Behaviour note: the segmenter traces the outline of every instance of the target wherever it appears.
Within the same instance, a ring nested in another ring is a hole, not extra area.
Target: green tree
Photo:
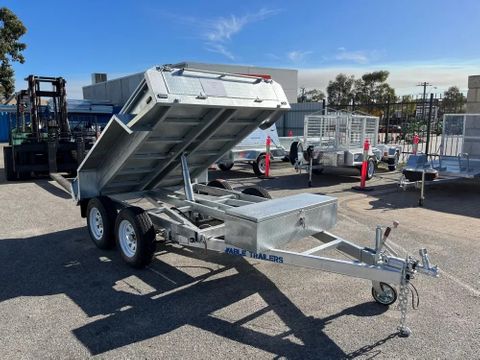
[[[319,102],[325,99],[325,93],[322,91],[318,89],[312,89],[307,91],[305,88],[301,88],[301,91],[297,98],[298,103],[299,102]]]
[[[373,104],[379,104],[386,103],[390,99],[391,103],[395,101],[395,90],[386,82],[389,75],[388,71],[382,70],[364,74],[361,79],[355,80],[355,98],[356,102],[364,105]]]
[[[349,76],[341,73],[336,76],[335,81],[330,81],[327,87],[327,91],[329,104],[336,106],[342,106],[349,105],[354,96],[354,86],[355,80],[353,75]]]
[[[21,52],[26,49],[26,44],[18,41],[27,31],[23,24],[12,11],[5,7],[1,7],[0,10],[0,96],[7,97],[11,95],[14,91],[14,71],[11,62],[17,62],[24,63],[25,60]]]
[[[451,86],[444,93],[442,101],[442,109],[444,113],[459,113],[465,112],[463,108],[466,102],[466,97],[462,94],[457,86]]]

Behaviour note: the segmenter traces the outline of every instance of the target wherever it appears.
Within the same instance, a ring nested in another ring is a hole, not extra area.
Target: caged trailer
[[[364,151],[363,147],[365,140],[369,141],[370,147],[368,151],[368,164],[366,178],[371,179],[374,175],[378,162],[385,162],[388,166],[389,171],[396,170],[402,150],[399,145],[378,144],[379,128],[379,118],[357,112],[333,111],[327,110],[305,116],[303,137],[293,142],[290,147],[289,158],[297,171],[306,170],[309,175],[309,186],[312,181],[312,174],[321,174],[325,168],[333,167],[342,168],[356,168],[361,171]]]
[[[463,179],[480,179],[480,114],[444,114],[441,138],[438,154],[417,154],[409,156],[400,181],[400,187],[405,189],[411,187],[421,187],[422,177],[424,184],[432,184],[455,181]]]
[[[99,248],[109,248],[116,245],[124,261],[135,267],[145,267],[153,257],[157,239],[169,244],[175,244],[233,255],[250,257],[278,264],[287,264],[327,271],[370,280],[373,298],[381,304],[389,305],[396,302],[398,285],[401,314],[401,334],[406,335],[410,333],[405,323],[409,285],[417,272],[435,276],[438,268],[431,266],[426,249],[420,250],[421,260],[397,257],[386,241],[390,230],[377,227],[374,247],[370,248],[360,246],[327,232],[336,222],[337,200],[333,197],[310,194],[300,194],[272,200],[264,189],[257,187],[235,190],[222,180],[207,181],[207,168],[257,127],[268,128],[290,106],[282,89],[276,82],[258,77],[163,66],[147,70],[142,81],[119,114],[113,116],[99,138],[78,169],[78,174],[71,184],[72,195],[80,207],[81,215],[86,218],[90,237]],[[286,244],[312,235],[317,244],[308,250],[300,252],[285,250]],[[324,251],[335,249],[349,256],[352,260],[338,259],[325,256]]]

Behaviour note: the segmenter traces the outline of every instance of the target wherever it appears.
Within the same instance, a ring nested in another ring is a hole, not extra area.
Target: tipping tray
[[[186,153],[192,178],[200,176],[207,168],[259,126],[268,127],[285,111],[290,108],[282,87],[274,81],[257,77],[190,69],[177,69],[166,67],[159,67],[146,70],[143,80],[127,102],[119,115],[113,116],[99,138],[78,169],[78,176],[74,183],[73,193],[77,199],[89,198],[103,194],[121,193],[182,185],[180,158],[182,153]]]

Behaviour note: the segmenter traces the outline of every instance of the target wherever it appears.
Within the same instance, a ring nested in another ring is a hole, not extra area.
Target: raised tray
[[[177,69],[166,67],[156,67],[146,71],[143,80],[127,102],[119,115],[114,115],[78,169],[78,175],[73,185],[74,196],[79,200],[105,194],[149,190],[160,187],[170,187],[182,184],[180,157],[182,153],[186,153],[192,178],[199,177],[212,164],[259,126],[263,128],[269,127],[290,107],[282,87],[274,81],[257,77],[190,69]]]

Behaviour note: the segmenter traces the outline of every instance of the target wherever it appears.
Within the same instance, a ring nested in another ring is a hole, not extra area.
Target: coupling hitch
[[[418,272],[430,276],[434,277],[438,277],[438,265],[431,266],[430,259],[428,254],[427,249],[423,248],[419,250],[419,254],[421,258],[421,262],[411,257],[409,259],[409,263],[411,263],[411,267],[413,271],[413,273]]]
[[[384,233],[381,226],[377,226],[376,230],[375,249],[376,264],[383,264],[394,269],[400,270],[402,274],[399,286],[398,303],[398,308],[401,314],[399,327],[398,328],[400,337],[407,337],[411,334],[411,330],[406,325],[406,320],[408,305],[408,297],[411,290],[412,293],[412,306],[414,309],[418,308],[419,302],[419,297],[418,292],[411,282],[417,273],[424,274],[433,277],[438,277],[438,267],[431,264],[427,250],[424,247],[419,250],[420,259],[416,259],[415,257],[408,255],[402,260],[396,251],[392,248],[387,240],[392,230],[398,227],[399,221],[394,221],[392,226],[387,226]],[[373,281],[373,287],[376,292],[385,293],[382,288],[394,291],[391,286]],[[417,305],[413,306],[414,302],[415,294],[417,299]]]

